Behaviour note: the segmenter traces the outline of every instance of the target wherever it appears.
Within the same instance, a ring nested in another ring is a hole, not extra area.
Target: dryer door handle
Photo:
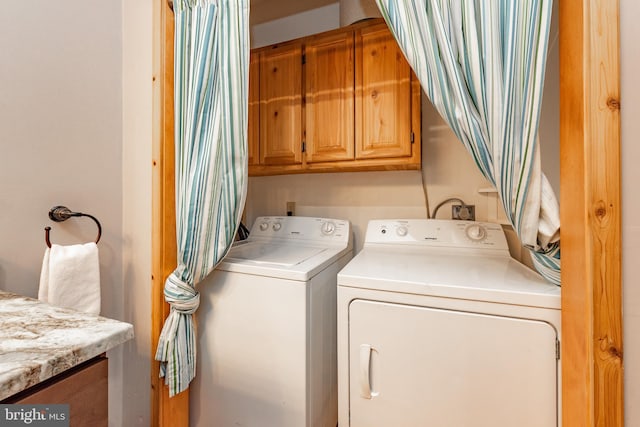
[[[360,344],[360,394],[362,398],[369,399],[375,397],[378,393],[372,391],[371,386],[371,358],[372,352],[376,351],[371,345],[367,344]]]

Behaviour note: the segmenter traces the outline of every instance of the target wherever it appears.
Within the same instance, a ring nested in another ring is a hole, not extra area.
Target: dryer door
[[[557,387],[556,330],[546,322],[354,299],[349,308],[349,387],[351,427],[382,426],[423,427],[427,426],[482,427],[557,427]]]

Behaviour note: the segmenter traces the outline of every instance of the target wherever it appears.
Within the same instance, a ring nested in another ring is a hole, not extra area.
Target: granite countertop
[[[133,326],[127,323],[66,309],[54,307],[34,299],[6,292],[0,290],[0,401],[97,356],[133,337]]]

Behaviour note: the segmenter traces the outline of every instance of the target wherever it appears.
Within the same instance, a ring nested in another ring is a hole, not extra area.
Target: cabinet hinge
[[[415,136],[414,132],[411,132],[410,137],[410,142],[413,144],[415,141]]]
[[[302,150],[301,148],[302,153],[306,152],[306,142],[304,141],[302,141]]]
[[[560,360],[561,354],[560,342],[557,338],[556,341],[556,359],[559,360]]]
[[[306,64],[306,54],[302,54],[302,64]]]

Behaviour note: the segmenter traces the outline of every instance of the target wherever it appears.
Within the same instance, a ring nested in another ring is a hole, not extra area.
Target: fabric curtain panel
[[[208,275],[229,251],[239,224],[246,196],[247,172],[248,70],[249,60],[249,0],[174,0],[175,26],[175,101],[176,206],[177,268],[166,281],[164,291],[165,300],[170,304],[170,312],[161,332],[155,358],[161,362],[160,376],[164,376],[171,396],[187,389],[196,372],[196,346],[193,315],[199,304],[199,294],[194,286]]]
[[[524,246],[530,249],[536,269],[550,282],[560,285],[559,205],[551,187],[541,170],[537,130],[539,121],[552,8],[552,0],[492,0],[474,1],[452,0],[376,0],[382,14],[431,101],[470,153],[481,172],[497,189],[505,211]]]

